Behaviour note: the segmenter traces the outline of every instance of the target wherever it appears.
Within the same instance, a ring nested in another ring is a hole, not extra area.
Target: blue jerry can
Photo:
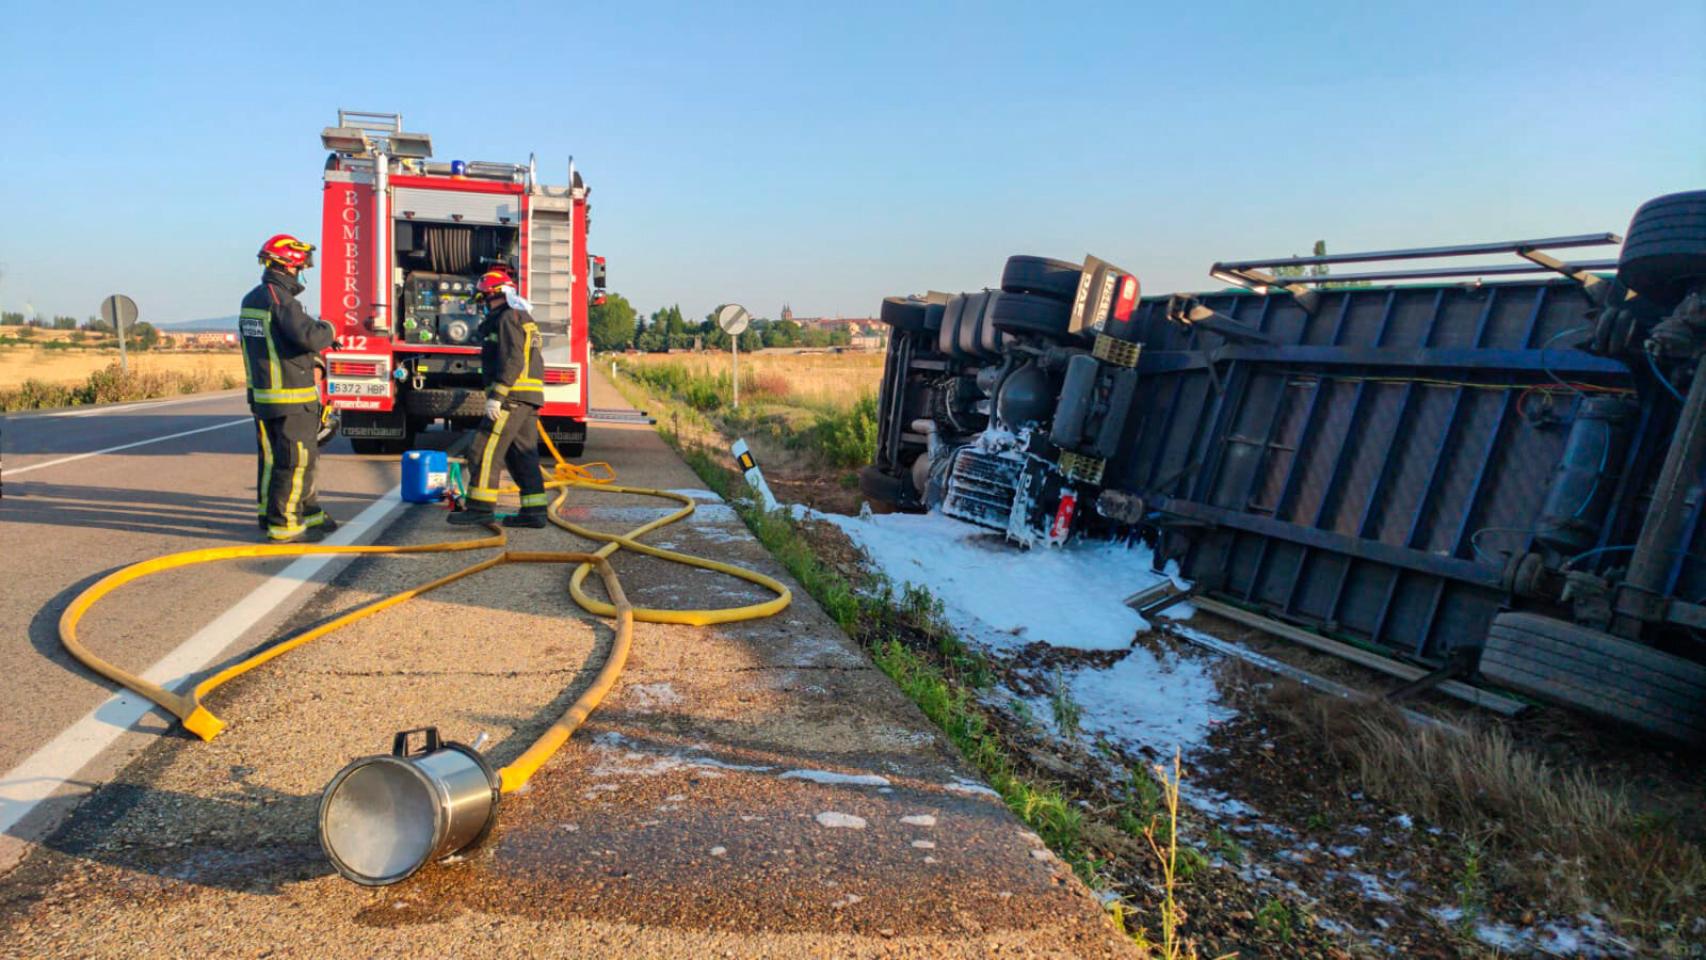
[[[444,451],[414,450],[404,453],[401,463],[401,495],[403,500],[416,503],[434,503],[440,500],[448,482],[448,456]]]

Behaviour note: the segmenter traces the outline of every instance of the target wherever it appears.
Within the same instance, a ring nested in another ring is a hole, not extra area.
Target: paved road
[[[509,762],[587,685],[611,644],[609,626],[582,613],[566,595],[567,567],[516,563],[466,578],[294,652],[220,689],[208,706],[232,725],[212,742],[159,737],[0,884],[0,956],[138,957],[173,954],[288,957],[987,957],[1131,956],[1089,893],[1007,810],[918,711],[796,584],[794,606],[770,619],[708,628],[639,624],[629,665],[609,700],[522,792],[505,797],[495,832],[476,849],[392,887],[362,888],[334,874],[317,844],[316,813],[321,788],[349,758],[386,749],[392,731],[431,724],[463,743],[488,732],[494,762]],[[466,555],[358,558],[280,629],[289,630],[467,565]],[[704,607],[743,604],[765,595],[739,580],[621,553],[614,561],[629,597],[640,606]],[[699,488],[699,481],[648,426],[595,424],[587,454],[615,463],[624,483],[668,489]],[[728,507],[705,493],[692,519],[650,535],[658,544],[731,560],[791,581]],[[627,530],[662,513],[657,500],[577,490],[563,512],[588,527]],[[444,540],[448,533],[441,510],[411,506],[384,533],[388,543]],[[558,529],[513,532],[521,551],[584,547]],[[594,378],[595,405],[622,405],[605,383]],[[153,630],[154,610],[130,610],[132,620]]]
[[[65,656],[57,640],[57,619],[70,599],[95,579],[125,564],[173,551],[254,541],[254,438],[240,391],[136,404],[8,416],[3,426],[5,493],[0,503],[0,668],[6,687],[0,698],[0,872],[9,867],[23,846],[59,821],[82,786],[103,781],[128,757],[167,727],[160,713],[146,714],[135,698],[114,699],[112,690]],[[315,564],[301,563],[282,581],[275,579],[289,563],[254,561],[201,567],[128,586],[85,621],[84,637],[99,654],[141,672],[196,637],[198,641],[154,679],[172,680],[252,644],[310,593],[295,579]],[[344,441],[329,445],[320,478],[323,501],[334,515],[347,521],[369,507],[396,484],[396,468],[387,458],[355,458]],[[268,591],[216,625],[217,618],[271,580]],[[143,733],[117,734],[137,721]]]

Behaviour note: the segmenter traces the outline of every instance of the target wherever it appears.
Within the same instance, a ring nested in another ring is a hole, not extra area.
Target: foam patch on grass
[[[898,584],[913,582],[929,589],[944,605],[953,624],[973,627],[973,638],[992,646],[1015,646],[1038,640],[1065,649],[1106,650],[1126,648],[1150,624],[1122,602],[1127,595],[1162,581],[1164,575],[1153,572],[1148,548],[1107,543],[1076,543],[1068,547],[1026,550],[1006,542],[999,534],[939,515],[894,514],[853,517],[808,511],[809,518],[833,523],[868,554],[874,564]]]

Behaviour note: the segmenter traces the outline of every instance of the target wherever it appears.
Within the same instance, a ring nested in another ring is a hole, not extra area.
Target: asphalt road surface
[[[86,786],[103,781],[167,722],[134,696],[115,697],[113,688],[72,661],[58,645],[57,620],[71,599],[94,580],[129,563],[176,551],[260,540],[255,524],[255,438],[241,390],[142,403],[6,416],[2,429],[4,495],[0,499],[0,718],[0,871],[9,867],[26,842],[52,828]],[[137,672],[160,665],[159,681],[172,681],[253,644],[311,593],[297,577],[319,566],[318,580],[331,573],[329,564],[299,562],[289,577],[279,578],[291,561],[245,561],[205,566],[128,585],[94,612],[80,633],[98,654]],[[319,482],[323,505],[343,522],[361,514],[397,485],[397,468],[389,458],[356,458],[341,438],[324,450]]]
[[[393,731],[436,724],[451,741],[477,742],[496,766],[511,762],[589,683],[611,648],[610,625],[581,611],[567,595],[568,565],[510,563],[454,582],[292,652],[219,689],[206,706],[231,725],[205,744],[175,730],[131,735],[142,746],[122,769],[85,768],[75,779],[106,782],[78,803],[41,804],[62,821],[0,879],[0,957],[184,955],[294,957],[1132,957],[1091,894],[1009,811],[941,735],[646,424],[594,423],[587,455],[614,463],[623,484],[694,492],[698,512],[647,540],[760,570],[791,585],[794,603],[772,618],[706,627],[639,623],[632,656],[609,700],[523,790],[504,797],[495,829],[483,842],[394,886],[362,887],[336,874],[318,843],[317,814],[322,787],[351,758],[388,750]],[[19,428],[4,507],[6,615],[19,625],[2,663],[19,695],[4,698],[10,762],[29,764],[109,693],[56,655],[53,625],[61,605],[94,575],[164,550],[253,538],[248,435],[236,397]],[[89,632],[99,649],[130,664],[149,664],[265,585],[277,565],[168,575],[103,604]],[[467,566],[466,554],[355,558],[286,616],[280,604],[244,639],[206,643],[228,649],[275,638]],[[742,580],[622,552],[612,562],[636,606],[708,608],[748,604],[769,595]],[[347,518],[392,486],[393,463],[332,454],[322,476],[329,507]],[[559,512],[584,526],[623,532],[676,508],[642,496],[573,490]],[[422,543],[458,538],[435,507],[386,508],[385,543]],[[512,531],[514,550],[589,549],[560,529]],[[114,440],[206,428],[206,432],[49,467]],[[626,406],[594,375],[594,405]]]

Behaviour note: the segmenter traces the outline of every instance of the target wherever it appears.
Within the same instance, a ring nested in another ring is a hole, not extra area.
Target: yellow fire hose
[[[77,637],[77,624],[98,601],[127,583],[169,570],[222,560],[347,554],[392,555],[506,548],[508,536],[494,524],[492,537],[403,546],[248,545],[200,549],[171,554],[127,566],[95,582],[72,601],[59,621],[60,642],[75,659],[99,674],[143,696],[177,716],[187,730],[209,741],[226,726],[201,703],[217,687],[283,654],[382,611],[463,578],[506,563],[576,563],[569,592],[578,605],[594,615],[616,619],[615,637],[609,654],[590,687],[512,763],[498,771],[504,794],[520,788],[568,739],[613,688],[631,649],[634,621],[702,625],[769,617],[791,603],[789,588],[772,578],[737,566],[643,544],[637,538],[689,516],[696,508],[692,497],[667,491],[614,485],[615,474],[608,464],[567,464],[541,426],[540,433],[556,463],[546,487],[561,490],[547,510],[551,523],[581,537],[605,543],[595,552],[532,552],[507,550],[455,572],[366,605],[319,626],[283,640],[198,682],[187,695],[171,692],[93,654]],[[629,603],[608,557],[623,548],[685,565],[729,574],[775,592],[773,600],[738,607],[700,610],[636,609]],[[562,520],[557,511],[572,489],[587,489],[672,499],[684,504],[681,509],[620,535],[596,531]],[[593,599],[583,590],[586,577],[596,570],[610,601]]]

